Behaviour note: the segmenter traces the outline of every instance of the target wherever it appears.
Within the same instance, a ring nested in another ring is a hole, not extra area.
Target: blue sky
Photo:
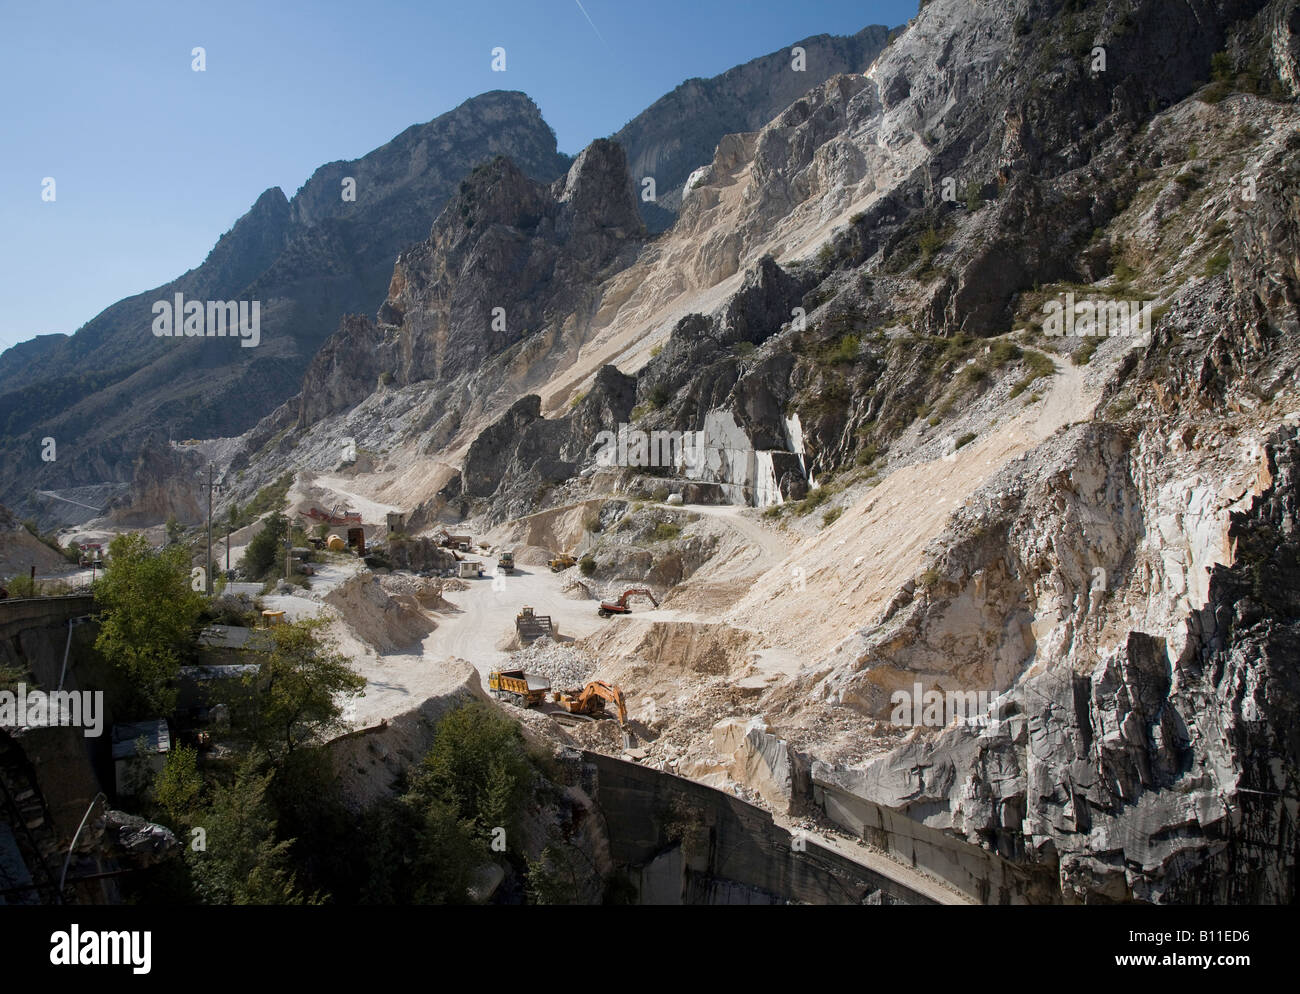
[[[298,3],[288,0],[19,2],[0,0],[0,90],[5,96],[0,142],[0,350],[38,334],[74,331],[110,303],[168,281],[200,263],[219,236],[269,187],[279,185],[290,197],[322,162],[360,157],[412,124],[428,120],[491,88],[523,90],[537,102],[564,152],[575,153],[595,138],[608,135],[686,78],[711,75],[812,34],[851,34],[870,24],[900,25],[916,13],[916,0],[529,0]],[[498,45],[507,49],[507,72],[492,72],[490,51]],[[191,71],[193,47],[206,49],[206,72]],[[43,178],[54,177],[56,200],[41,200]]]

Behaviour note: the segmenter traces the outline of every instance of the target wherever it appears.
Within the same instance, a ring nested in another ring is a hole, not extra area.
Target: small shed
[[[170,730],[165,718],[151,721],[114,724],[112,731],[112,757],[114,762],[116,789],[118,796],[132,796],[142,793],[148,786],[155,774],[162,770],[172,746]]]

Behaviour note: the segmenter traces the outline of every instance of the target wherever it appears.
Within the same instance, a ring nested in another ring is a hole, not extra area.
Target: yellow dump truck
[[[512,703],[522,707],[532,707],[543,702],[550,691],[550,682],[545,677],[520,670],[503,671],[495,670],[490,672],[488,680],[490,692],[494,698]]]

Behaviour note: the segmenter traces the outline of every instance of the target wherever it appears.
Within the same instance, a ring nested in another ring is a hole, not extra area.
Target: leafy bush
[[[861,342],[859,336],[850,334],[842,337],[833,351],[831,357],[832,364],[850,364],[856,361]]]
[[[1230,253],[1225,249],[1215,253],[1207,259],[1204,269],[1204,275],[1208,277],[1214,277],[1220,275],[1228,269],[1230,262]]]
[[[813,490],[802,500],[793,507],[799,516],[806,516],[833,496],[834,491],[825,486],[819,486]]]
[[[277,510],[272,513],[247,546],[241,561],[241,566],[246,575],[254,579],[266,579],[269,574],[277,571],[283,560],[285,540],[289,532],[289,521],[283,513]]]
[[[1012,342],[1007,340],[999,340],[991,346],[990,356],[995,365],[1000,367],[1010,362],[1020,360],[1023,355],[1022,350]]]
[[[1080,346],[1072,352],[1070,358],[1073,365],[1078,366],[1084,366],[1088,364],[1102,341],[1100,336],[1093,336],[1084,339]]]
[[[824,527],[830,526],[843,514],[843,508],[836,507],[825,512],[822,519]]]
[[[255,602],[246,595],[219,594],[212,599],[204,613],[204,620],[211,624],[241,627],[255,627],[258,618]]]
[[[681,532],[681,526],[675,523],[667,522],[662,522],[656,525],[653,537],[655,541],[675,540]]]
[[[262,488],[242,510],[232,507],[229,514],[233,529],[241,528],[255,521],[268,511],[284,509],[287,501],[287,493],[293,481],[293,473],[286,473],[270,484]]]
[[[959,449],[970,443],[977,437],[975,433],[967,432],[959,436],[956,440],[955,445],[955,449]]]
[[[1036,380],[1042,377],[1053,375],[1056,371],[1055,363],[1045,354],[1032,350],[1026,350],[1024,354],[1024,360],[1029,369],[1026,375],[1013,386],[1010,395],[1013,399],[1018,396]]]
[[[1114,399],[1107,408],[1107,416],[1114,418],[1122,418],[1131,412],[1136,406],[1136,399],[1130,395],[1126,395]]]
[[[583,575],[589,577],[593,575],[596,570],[597,566],[596,560],[589,554],[583,556],[578,564],[580,570]]]
[[[922,269],[926,266],[945,243],[945,237],[934,228],[930,227],[919,235],[917,244],[920,251],[920,258]]]
[[[196,749],[179,743],[167,756],[164,766],[155,776],[153,784],[153,795],[155,800],[172,819],[174,823],[185,822],[197,804],[203,783],[197,764],[198,754]]]
[[[1232,79],[1234,72],[1234,66],[1232,58],[1227,51],[1221,51],[1214,54],[1211,59],[1211,79],[1218,82],[1225,82]]]
[[[39,586],[31,577],[29,573],[17,574],[6,586],[10,597],[17,598],[24,598],[38,596],[39,592]]]

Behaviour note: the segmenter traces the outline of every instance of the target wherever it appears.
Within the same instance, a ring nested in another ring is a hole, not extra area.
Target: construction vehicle
[[[576,565],[577,560],[573,555],[565,553],[559,554],[547,562],[552,572],[557,573],[561,572]]]
[[[361,524],[361,513],[346,509],[341,509],[340,505],[334,505],[328,512],[314,506],[298,513],[317,522],[335,526],[354,524]]]
[[[571,714],[579,714],[594,717],[603,715],[607,701],[611,703],[617,708],[620,727],[626,725],[627,711],[623,693],[619,687],[602,680],[593,680],[580,690],[553,693],[553,702],[561,708]]]
[[[513,573],[515,566],[513,550],[502,551],[498,559],[498,566],[499,570],[509,573]]]
[[[516,627],[521,643],[529,642],[543,636],[554,637],[557,631],[550,616],[536,615],[532,606],[524,606],[516,618]]]
[[[648,598],[657,609],[659,603],[650,590],[646,588],[634,588],[625,591],[615,602],[602,601],[598,609],[598,616],[605,618],[617,614],[626,614],[630,613],[629,601],[632,596],[642,595]]]
[[[528,673],[521,669],[504,671],[494,670],[489,673],[488,683],[490,692],[494,698],[512,703],[522,707],[531,707],[544,702],[550,690],[550,682],[544,676]]]

